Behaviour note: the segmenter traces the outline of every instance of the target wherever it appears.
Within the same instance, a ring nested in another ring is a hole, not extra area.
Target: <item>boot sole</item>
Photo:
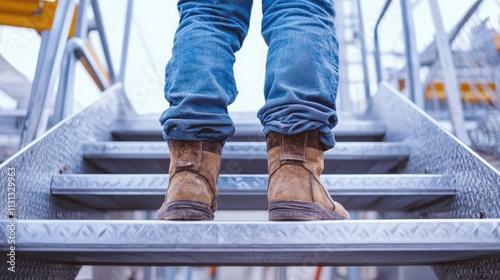
[[[213,220],[214,216],[210,206],[200,202],[195,201],[183,200],[174,201],[167,204],[163,204],[161,208],[157,211],[156,220],[195,220],[200,221]]]
[[[318,204],[310,202],[298,201],[277,201],[269,204],[268,212],[270,221],[307,221],[330,220],[345,220],[349,218],[342,216],[338,214],[333,211],[329,210]]]

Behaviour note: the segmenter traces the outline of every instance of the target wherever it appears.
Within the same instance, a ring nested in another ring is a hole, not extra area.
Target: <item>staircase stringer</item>
[[[89,107],[60,123],[38,139],[33,142],[0,165],[0,185],[5,187],[0,188],[0,196],[7,200],[8,194],[8,169],[14,170],[16,186],[15,191],[15,206],[14,210],[16,219],[104,219],[109,215],[104,212],[53,196],[50,192],[50,185],[53,175],[86,173],[96,169],[84,161],[80,144],[85,142],[110,140],[111,136],[109,130],[114,121],[125,114],[134,114],[125,95],[121,84],[117,84],[103,93],[102,97]],[[74,279],[80,268],[79,265],[54,264],[41,259],[35,259],[16,257],[16,278],[21,279],[34,279],[35,276],[39,276],[43,279]],[[8,219],[8,204],[6,200],[1,205],[0,219]],[[7,262],[7,254],[1,254],[0,260],[3,264]],[[0,280],[11,276],[10,273],[1,273]]]
[[[410,148],[410,155],[408,161],[393,172],[403,174],[439,174],[450,175],[454,177],[457,191],[457,195],[453,198],[425,208],[409,212],[393,212],[384,214],[388,218],[411,219],[425,218],[434,219],[451,219],[464,218],[469,219],[500,218],[500,173],[484,160],[450,133],[444,130],[429,116],[387,83],[383,82],[380,86],[379,91],[373,99],[373,103],[368,115],[382,121],[386,126],[386,132],[385,141],[406,143]],[[441,279],[481,279],[485,275],[497,275],[500,270],[500,256],[482,259],[466,261],[459,263],[433,267]]]

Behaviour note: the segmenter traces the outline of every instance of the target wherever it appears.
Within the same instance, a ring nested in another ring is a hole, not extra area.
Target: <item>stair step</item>
[[[112,130],[112,134],[115,140],[122,141],[162,141],[163,139],[161,127],[157,119],[141,118],[135,119],[127,119],[116,122]],[[336,140],[342,142],[358,142],[381,141],[385,135],[385,127],[382,123],[374,121],[347,120],[339,123],[333,130]],[[235,135],[226,141],[266,141],[262,131],[262,125],[257,122],[240,122],[235,124]]]
[[[147,174],[168,172],[169,160],[169,151],[166,142],[99,142],[82,145],[84,158],[107,173]],[[325,152],[325,168],[324,173],[347,174],[377,174],[386,173],[409,157],[409,148],[406,144],[398,143],[377,143],[373,142],[361,143],[345,142],[338,143],[334,149]],[[221,174],[267,174],[267,155],[265,142],[229,142],[224,146],[221,167]]]
[[[24,123],[24,119],[26,115],[26,110],[0,110],[0,134],[15,134],[20,133],[21,130]]]
[[[331,265],[426,265],[500,254],[500,219],[456,220],[369,220],[302,222],[192,222],[93,220],[15,220],[16,256],[38,258],[66,263],[91,264],[149,265]],[[0,239],[6,240],[9,235],[9,220],[1,220]],[[0,245],[2,253],[8,251],[9,244],[3,241]]]
[[[323,175],[321,180],[332,196],[350,210],[396,211],[401,210],[407,210],[430,204],[440,200],[453,197],[455,193],[452,177],[439,175]],[[52,194],[76,201],[82,204],[105,210],[157,210],[162,204],[168,182],[168,175],[121,175],[57,175],[52,178],[51,187]],[[267,175],[221,175],[218,182],[218,205],[220,210],[264,210],[268,208],[267,197]]]

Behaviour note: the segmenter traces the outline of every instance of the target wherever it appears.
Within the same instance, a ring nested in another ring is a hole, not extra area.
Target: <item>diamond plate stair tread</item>
[[[151,118],[136,118],[121,120],[115,123],[112,133],[115,140],[124,141],[163,141],[162,129],[157,119],[152,119]],[[348,120],[339,123],[333,130],[336,140],[340,142],[381,141],[385,134],[385,127],[382,123],[374,121]],[[266,141],[262,131],[262,125],[257,122],[244,122],[240,121],[235,123],[235,136],[228,138],[228,141]]]
[[[349,210],[363,210],[386,211],[408,210],[430,204],[454,196],[453,178],[440,175],[322,175],[322,182],[336,200],[341,203]],[[162,204],[168,182],[168,175],[57,175],[52,178],[51,191],[53,195],[61,196],[95,208],[107,210],[157,210]],[[218,205],[220,210],[266,210],[268,206],[267,201],[267,175],[221,175],[218,182]]]
[[[82,147],[84,158],[106,173],[149,174],[168,172],[169,160],[169,151],[166,142],[118,142],[103,142],[83,144]],[[325,152],[325,167],[324,174],[382,174],[387,172],[409,157],[409,149],[407,145],[399,143],[376,143],[372,142],[362,143],[345,142],[338,143],[334,149]],[[265,143],[259,142],[231,142],[225,144],[222,155],[221,174],[267,174],[267,156]]]
[[[26,114],[26,110],[0,110],[0,134],[11,134],[20,133]]]
[[[426,265],[500,254],[500,219],[485,220],[369,220],[302,222],[189,222],[82,220],[16,220],[16,256],[34,257],[68,263],[88,264],[153,265],[358,265]],[[9,220],[1,220],[0,239],[7,240]],[[7,251],[8,243],[1,243],[0,247],[3,252]]]

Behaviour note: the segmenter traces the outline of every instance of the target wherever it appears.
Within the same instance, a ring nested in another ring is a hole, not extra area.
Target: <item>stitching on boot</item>
[[[299,166],[303,167],[303,163],[302,161],[294,160],[282,160],[280,161],[281,165],[281,166],[286,165],[292,165]]]
[[[201,176],[205,179],[212,193],[213,199],[210,205],[211,209],[212,207],[214,212],[215,211],[217,210],[217,203],[216,205],[217,197],[217,185],[218,177],[220,174],[220,170],[216,173],[219,173],[215,181],[215,186],[213,186],[210,182],[209,178],[207,178],[200,170],[199,175]],[[208,147],[207,148],[206,152],[211,152],[207,150],[211,146],[206,143],[218,144],[216,142],[212,142],[204,141],[203,142],[202,148]],[[203,152],[202,150],[201,154],[200,167],[203,160]],[[220,144],[220,149],[219,153],[214,152],[220,156],[221,154],[222,144]],[[213,144],[211,148],[215,147],[216,148]],[[219,163],[219,168],[220,166],[220,161]]]
[[[313,204],[315,201],[314,194],[313,181],[313,177],[314,177],[310,172],[309,177],[309,185],[311,197]]]
[[[200,175],[199,171],[193,170],[188,167],[177,167],[175,170],[174,175],[173,173],[172,177],[178,173],[183,172],[187,172],[192,173],[198,175]]]
[[[322,184],[315,176],[311,174],[313,179],[320,185],[324,192],[327,197],[328,201],[329,200],[333,207],[332,211],[335,211],[336,207],[336,206],[333,199],[330,195],[327,190]]]

